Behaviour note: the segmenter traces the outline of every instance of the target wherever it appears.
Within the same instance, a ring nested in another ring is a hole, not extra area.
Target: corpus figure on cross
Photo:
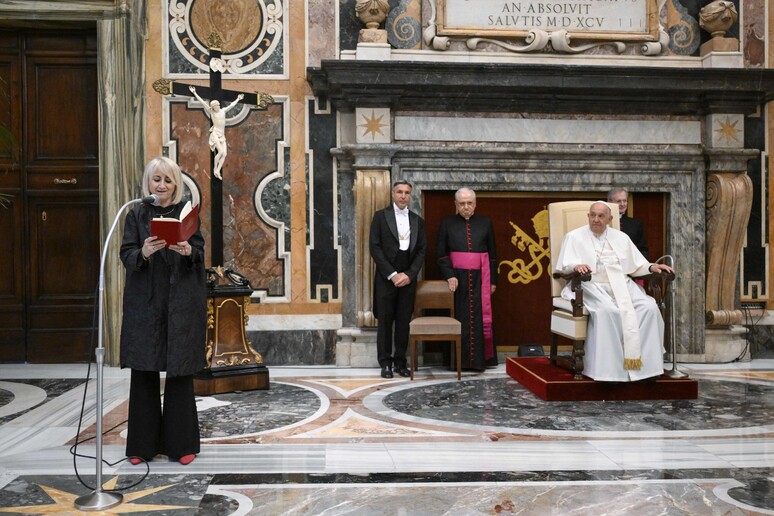
[[[212,124],[210,131],[209,144],[211,149],[214,153],[214,165],[213,172],[216,178],[222,179],[221,170],[227,154],[227,146],[225,134],[226,114],[238,103],[244,98],[244,94],[239,94],[236,100],[223,109],[221,109],[219,100],[213,100],[208,103],[198,95],[194,86],[190,86],[189,89],[194,96],[201,104],[208,117],[212,120]]]

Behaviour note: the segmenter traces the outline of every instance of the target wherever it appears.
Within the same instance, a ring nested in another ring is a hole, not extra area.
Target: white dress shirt
[[[400,209],[393,203],[399,238],[399,246],[401,251],[406,251],[409,247],[410,237],[409,208]]]

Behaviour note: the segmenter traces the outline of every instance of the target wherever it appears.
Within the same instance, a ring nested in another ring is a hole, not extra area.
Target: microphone
[[[141,199],[142,204],[155,205],[153,206],[158,205],[158,204],[160,200],[159,196],[155,194],[152,194],[148,196]]]

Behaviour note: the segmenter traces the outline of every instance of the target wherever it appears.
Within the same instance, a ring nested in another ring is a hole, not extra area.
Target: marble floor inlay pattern
[[[681,366],[699,381],[699,398],[691,401],[544,402],[506,375],[503,367],[479,375],[466,374],[460,382],[447,370],[422,368],[415,379],[381,379],[378,370],[326,367],[270,367],[272,378],[269,390],[225,393],[197,398],[202,438],[202,453],[187,467],[158,456],[147,465],[132,466],[124,460],[129,372],[106,367],[103,400],[103,488],[121,490],[124,502],[104,513],[239,515],[307,514],[311,515],[558,514],[703,514],[731,515],[774,514],[774,359],[729,364]],[[82,417],[85,366],[0,365],[0,514],[75,514],[74,499],[91,491],[95,478],[94,441],[83,442],[74,461],[70,451],[81,421],[80,441],[95,434],[95,384],[89,380]]]

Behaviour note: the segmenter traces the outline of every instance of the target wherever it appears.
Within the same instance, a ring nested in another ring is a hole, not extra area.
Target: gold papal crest
[[[527,284],[539,278],[543,273],[544,268],[542,262],[544,258],[548,259],[550,255],[548,244],[549,231],[548,226],[548,209],[543,209],[531,219],[537,237],[537,241],[529,235],[517,225],[510,221],[509,222],[515,230],[510,242],[522,252],[528,251],[531,260],[527,264],[523,258],[516,258],[510,261],[506,260],[502,261],[498,264],[498,274],[503,265],[507,265],[512,269],[508,274],[508,282],[516,284],[520,283]]]

